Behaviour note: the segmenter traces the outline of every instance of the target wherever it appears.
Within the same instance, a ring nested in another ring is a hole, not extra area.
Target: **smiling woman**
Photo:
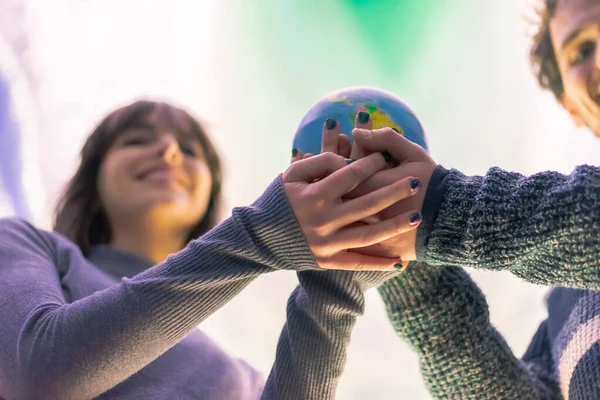
[[[398,259],[349,253],[348,249],[376,244],[398,233],[416,229],[406,214],[371,226],[354,224],[413,194],[404,182],[343,203],[342,196],[386,165],[386,158],[378,152],[348,165],[343,157],[328,153],[290,165],[251,206],[233,209],[232,216],[217,226],[217,214],[221,193],[221,161],[200,123],[183,109],[161,102],[140,100],[111,112],[96,127],[83,146],[80,163],[57,208],[55,232],[42,231],[19,219],[0,219],[0,321],[0,375],[0,397],[36,399],[126,398],[253,399],[310,398],[334,392],[345,361],[344,349],[336,343],[344,341],[364,303],[362,291],[397,273]],[[311,274],[293,294],[291,302],[299,302],[284,328],[273,371],[268,380],[246,363],[230,356],[196,327],[260,275],[277,270],[316,271],[323,269],[368,270],[364,273],[335,275]],[[324,335],[321,327],[342,316],[333,330]],[[334,298],[329,285],[336,286]],[[308,295],[310,302],[300,300]]]
[[[69,238],[86,253],[95,244],[109,243],[117,248],[147,257],[156,262],[164,260],[168,254],[175,252],[191,239],[200,236],[216,224],[221,196],[221,165],[217,152],[200,124],[184,110],[162,103],[141,100],[112,112],[98,125],[83,147],[80,166],[66,189],[57,209],[55,229]],[[172,234],[152,236],[157,230],[147,228],[159,226]],[[175,185],[179,182],[183,183],[185,191]],[[146,232],[149,237],[140,237],[139,232]]]

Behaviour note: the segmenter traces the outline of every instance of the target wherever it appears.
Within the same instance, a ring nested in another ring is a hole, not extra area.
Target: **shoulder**
[[[11,217],[12,218],[0,218],[0,236],[3,240],[2,241],[10,240],[11,238],[28,239],[43,236],[42,231],[36,228],[30,223],[23,219]]]
[[[34,266],[36,271],[44,271],[43,266],[49,267],[60,274],[64,274],[76,263],[83,262],[84,258],[78,246],[59,233],[47,231],[36,227],[28,221],[17,218],[0,218],[0,271],[5,274],[12,266],[14,270],[23,271],[28,266]]]
[[[37,228],[28,221],[18,218],[0,218],[0,254],[4,257],[10,254],[23,253],[21,252],[32,253],[44,253],[54,259],[57,249],[66,242],[71,243],[58,234]]]

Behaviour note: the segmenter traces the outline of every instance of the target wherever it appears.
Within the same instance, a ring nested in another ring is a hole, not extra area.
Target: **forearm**
[[[494,270],[509,270],[517,276],[532,283],[594,289],[600,288],[600,259],[596,256],[600,250],[600,168],[588,166],[581,166],[568,176],[553,172],[544,172],[529,177],[493,168],[484,176],[468,177],[455,170],[445,171],[439,166],[432,178],[434,186],[425,198],[424,211],[425,221],[420,229],[417,245],[418,260],[434,265],[466,266]]]
[[[464,270],[454,267],[439,268],[420,263],[412,263],[404,275],[390,280],[379,289],[392,324],[398,335],[409,343],[419,354],[422,374],[433,398],[454,399],[549,399],[557,396],[527,365],[516,358],[503,338],[490,323],[487,304],[482,293]]]
[[[310,271],[298,273],[300,284],[291,295],[287,307],[287,320],[278,343],[275,363],[268,379],[262,399],[308,399],[323,400],[335,398],[338,383],[346,363],[347,348],[357,317],[364,313],[364,290],[379,285],[398,273],[366,272],[358,273],[339,271]]]
[[[0,242],[0,267],[4,284],[0,295],[1,303],[11,305],[0,310],[3,323],[0,332],[5,352],[1,354],[0,364],[11,366],[8,379],[15,393],[28,398],[93,398],[121,382],[157,358],[179,341],[206,318],[238,293],[259,274],[277,269],[291,268],[295,264],[297,269],[317,268],[292,215],[283,209],[268,206],[266,198],[252,206],[235,210],[231,218],[166,261],[132,278],[82,299],[68,304],[63,298],[56,269],[57,259],[67,260],[74,265],[85,261],[73,245],[60,247],[57,254],[41,251],[34,242],[12,235],[12,243]],[[15,253],[14,246],[22,246],[21,250]]]

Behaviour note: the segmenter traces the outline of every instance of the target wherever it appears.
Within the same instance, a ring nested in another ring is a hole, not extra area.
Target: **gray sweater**
[[[423,378],[433,397],[443,399],[600,399],[600,237],[600,168],[582,165],[569,175],[546,172],[527,177],[493,168],[484,176],[468,177],[455,170],[438,167],[432,178],[423,209],[424,219],[419,231],[417,252],[420,262],[409,265],[405,274],[388,281],[379,288],[395,331],[419,353]],[[547,297],[548,317],[540,326],[523,358],[515,356],[503,338],[491,324],[485,297],[461,266],[490,270],[507,270],[526,281],[555,287]]]
[[[334,397],[336,385],[345,363],[345,349],[356,317],[364,311],[363,289],[379,285],[396,273],[345,273],[320,271],[289,206],[279,177],[252,206],[234,209],[230,218],[162,263],[152,267],[144,260],[101,246],[95,247],[86,259],[75,245],[59,234],[39,230],[20,220],[0,219],[0,398],[29,400],[108,399],[244,399],[329,399]],[[228,356],[196,327],[261,274],[282,269],[301,271],[300,284],[288,302],[288,318],[278,345],[275,365],[266,382],[246,363]]]

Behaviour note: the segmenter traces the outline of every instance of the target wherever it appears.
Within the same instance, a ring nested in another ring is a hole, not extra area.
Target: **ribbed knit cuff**
[[[281,175],[274,180],[260,197],[250,206],[234,208],[230,217],[201,237],[190,242],[187,249],[171,256],[180,265],[197,265],[200,258],[206,259],[207,257],[217,263],[216,268],[224,268],[228,270],[227,274],[246,273],[240,271],[241,264],[247,269],[258,268],[266,272],[270,270],[320,270],[284,192]]]
[[[427,190],[422,209],[423,221],[419,226],[417,232],[416,252],[418,261],[423,260],[429,237],[436,219],[445,194],[447,183],[447,177],[450,172],[439,164],[434,171],[430,179]]]
[[[280,174],[265,191],[251,206],[234,208],[231,217],[238,225],[237,229],[242,229],[250,236],[254,244],[264,252],[269,253],[277,269],[295,270],[299,271],[312,269],[316,271],[320,269],[292,210],[284,191],[282,179]]]
[[[458,171],[453,169],[444,178],[445,193],[433,226],[428,236],[426,245],[422,249],[419,260],[434,265],[468,265],[468,261],[465,256],[468,249],[463,248],[468,238],[468,226],[483,180],[482,176],[467,176]]]

